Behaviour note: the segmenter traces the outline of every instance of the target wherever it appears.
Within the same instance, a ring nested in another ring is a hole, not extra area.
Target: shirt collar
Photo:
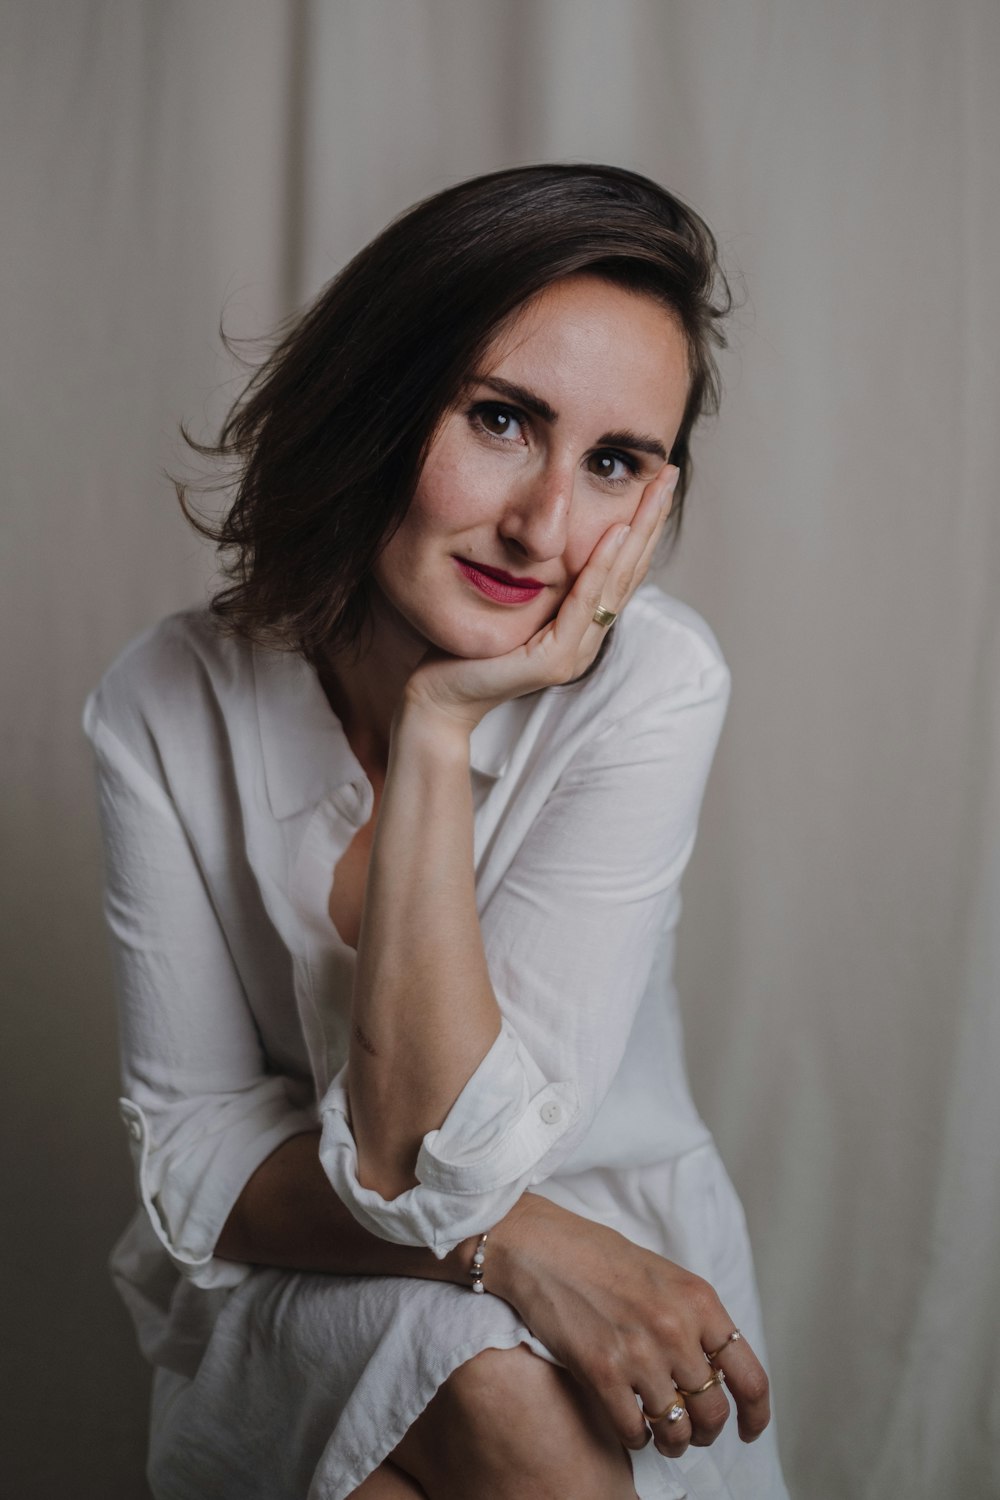
[[[362,785],[366,774],[351,749],[340,722],[329,705],[314,668],[299,654],[253,647],[253,664],[258,723],[266,789],[273,814],[281,820],[316,804],[347,784]],[[503,775],[534,702],[533,696],[504,702],[484,716],[471,735],[470,762],[473,770],[495,781]]]

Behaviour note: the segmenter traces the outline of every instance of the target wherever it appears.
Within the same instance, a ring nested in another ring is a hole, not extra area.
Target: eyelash
[[[531,425],[527,414],[517,408],[503,403],[480,401],[469,407],[466,414],[470,424],[476,432],[490,441],[507,446],[512,440],[497,433],[490,432],[483,424],[482,417],[486,414],[507,416],[514,419],[523,430]],[[609,457],[622,464],[627,471],[625,475],[613,478],[595,474],[591,476],[607,487],[618,488],[626,486],[638,476],[640,467],[638,462],[631,454],[613,449],[597,449],[589,458]]]

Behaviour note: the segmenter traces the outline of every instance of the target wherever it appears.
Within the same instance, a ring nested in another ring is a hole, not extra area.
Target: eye
[[[482,402],[476,404],[469,410],[468,415],[471,425],[477,430],[492,438],[515,442],[523,437],[523,422],[520,414],[511,407],[496,403]]]
[[[627,484],[638,475],[639,464],[631,455],[611,450],[599,450],[591,454],[586,460],[589,471],[605,483],[616,486]]]

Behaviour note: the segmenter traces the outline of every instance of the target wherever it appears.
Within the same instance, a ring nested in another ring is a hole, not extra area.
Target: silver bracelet
[[[469,1272],[472,1281],[471,1290],[475,1293],[483,1294],[485,1290],[483,1283],[483,1270],[485,1258],[484,1248],[489,1232],[484,1232],[480,1237],[473,1258],[472,1265]]]

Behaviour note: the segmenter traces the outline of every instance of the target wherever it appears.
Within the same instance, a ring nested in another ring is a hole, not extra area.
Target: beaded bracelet
[[[483,1268],[485,1259],[484,1248],[489,1232],[484,1232],[480,1237],[473,1257],[473,1261],[469,1273],[472,1280],[471,1290],[475,1293],[483,1294],[485,1290],[483,1283]]]

